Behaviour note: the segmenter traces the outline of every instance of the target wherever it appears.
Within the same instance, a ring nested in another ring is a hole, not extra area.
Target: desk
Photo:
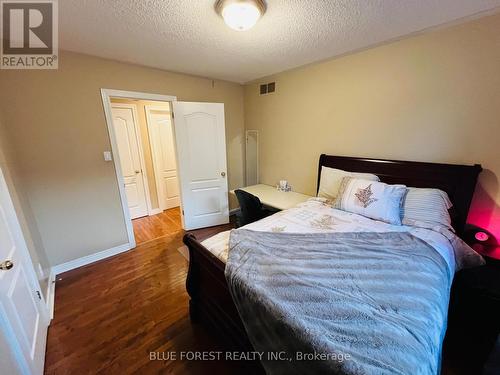
[[[283,192],[278,190],[273,186],[262,184],[239,188],[258,197],[263,204],[270,207],[280,210],[290,209],[300,203],[304,202],[310,198],[312,198],[312,196],[307,195],[291,191],[289,192]],[[234,189],[229,192],[234,194]]]

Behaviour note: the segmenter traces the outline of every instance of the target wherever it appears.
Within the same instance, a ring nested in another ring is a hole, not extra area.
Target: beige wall
[[[138,123],[140,130],[142,145],[144,159],[151,203],[152,208],[159,208],[159,200],[157,190],[151,149],[149,135],[146,112],[145,106],[150,105],[163,108],[166,110],[170,111],[170,104],[167,102],[140,100],[136,100],[115,98],[111,98],[111,103],[118,103],[134,105],[137,109]]]
[[[321,153],[340,155],[456,163],[481,163],[485,170],[481,176],[470,217],[471,221],[490,228],[500,238],[500,194],[499,189],[500,165],[500,15],[495,15],[457,26],[414,37],[347,56],[281,73],[245,86],[245,128],[260,130],[260,178],[262,183],[275,184],[280,178],[288,179],[296,191],[315,194],[318,158]],[[276,93],[259,96],[258,83],[276,81]]]
[[[26,195],[50,264],[56,265],[128,242],[113,163],[103,161],[103,151],[111,149],[101,102],[100,89],[107,88],[146,92],[177,96],[178,100],[220,102],[225,103],[226,132],[229,186],[232,188],[243,184],[243,148],[244,134],[243,111],[243,89],[241,85],[168,72],[62,51],[59,61],[59,69],[54,71],[0,71],[0,111],[15,151],[20,180],[26,188]]]
[[[40,283],[41,292],[45,295],[47,291],[48,281],[48,277],[50,273],[50,267],[35,219],[26,195],[26,191],[25,187],[21,182],[18,174],[19,166],[10,138],[2,120],[0,118],[0,168],[4,176],[17,216],[20,225],[27,245],[36,274]]]

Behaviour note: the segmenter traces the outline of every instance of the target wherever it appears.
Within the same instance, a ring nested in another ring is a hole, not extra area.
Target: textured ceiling
[[[222,20],[213,10],[214,0],[61,0],[59,4],[60,48],[67,50],[174,71],[244,83],[274,73],[364,48],[432,27],[490,10],[500,6],[500,0],[277,0],[268,0],[267,12],[254,28],[245,32],[234,31],[226,26]]]

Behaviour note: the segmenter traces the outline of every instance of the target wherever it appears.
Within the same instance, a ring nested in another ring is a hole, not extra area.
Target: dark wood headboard
[[[457,234],[462,236],[478,175],[482,170],[481,164],[467,165],[444,164],[421,162],[362,158],[337,156],[322,154],[319,160],[317,187],[319,189],[322,166],[336,168],[354,172],[372,173],[378,175],[381,181],[390,184],[403,184],[409,187],[436,188],[443,190],[448,194],[453,204],[452,221]]]

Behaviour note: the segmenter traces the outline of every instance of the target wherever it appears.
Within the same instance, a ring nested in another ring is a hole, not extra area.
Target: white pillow
[[[403,225],[408,225],[430,229],[437,229],[437,227],[444,227],[454,232],[454,230],[451,224],[451,219],[448,210],[453,206],[446,192],[438,189],[428,188],[415,188],[411,187],[407,189],[407,193],[403,201],[401,216]]]
[[[352,177],[366,180],[375,181],[379,181],[379,177],[373,174],[366,173],[362,173],[350,172],[338,169],[322,166],[321,173],[319,190],[317,196],[320,197],[326,198],[330,200],[336,200],[343,177]]]
[[[400,215],[402,200],[406,192],[406,185],[390,185],[379,182],[353,178],[349,177],[345,177],[342,181],[338,196],[333,206],[335,208],[362,215],[366,217],[396,225],[401,225],[401,219]]]

